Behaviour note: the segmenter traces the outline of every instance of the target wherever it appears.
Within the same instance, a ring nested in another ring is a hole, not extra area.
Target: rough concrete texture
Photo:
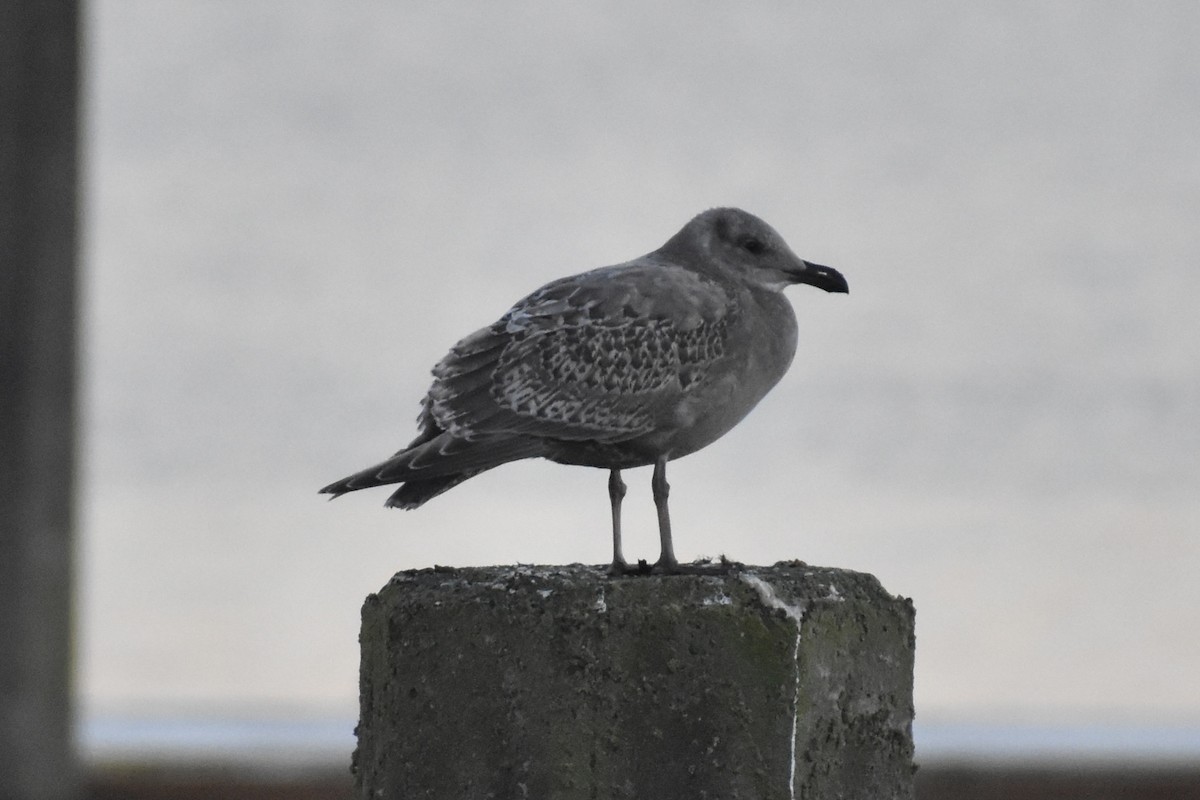
[[[874,576],[789,562],[767,567],[738,567],[726,574],[610,577],[598,567],[505,567],[419,570],[399,573],[363,606],[360,720],[354,766],[361,798],[596,800],[635,798],[642,800],[739,800],[787,798],[912,798],[914,613],[911,601],[886,594]]]

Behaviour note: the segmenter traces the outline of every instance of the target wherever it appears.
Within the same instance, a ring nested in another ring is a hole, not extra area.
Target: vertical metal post
[[[76,277],[78,168],[79,0],[6,0],[0,4],[0,798],[58,799],[78,797],[79,780],[72,740],[71,674],[73,525],[76,406]]]

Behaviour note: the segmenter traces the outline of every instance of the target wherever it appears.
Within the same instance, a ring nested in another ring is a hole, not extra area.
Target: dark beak
[[[829,292],[848,293],[848,283],[842,274],[833,268],[809,262],[803,261],[803,270],[788,272],[794,282],[808,284]]]

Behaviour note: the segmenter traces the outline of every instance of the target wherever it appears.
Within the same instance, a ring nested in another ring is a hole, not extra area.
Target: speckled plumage
[[[418,437],[390,459],[321,489],[335,496],[369,486],[403,483],[387,501],[391,507],[414,508],[478,473],[510,461],[533,457],[610,469],[614,535],[614,570],[625,567],[620,548],[620,469],[655,464],[654,484],[663,548],[660,565],[675,568],[666,505],[665,463],[706,446],[738,423],[785,373],[796,349],[796,317],[781,290],[791,283],[808,282],[830,291],[846,291],[846,282],[836,271],[800,260],[767,223],[739,209],[713,209],[697,216],[659,250],[629,262],[555,280],[521,300],[493,324],[464,338],[433,368],[434,382],[422,403]]]

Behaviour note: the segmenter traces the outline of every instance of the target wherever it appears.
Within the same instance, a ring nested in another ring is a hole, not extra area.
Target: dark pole
[[[79,0],[5,0],[0,3],[0,798],[58,799],[78,797],[79,777],[72,740],[72,586],[76,405],[76,283],[79,85]]]

